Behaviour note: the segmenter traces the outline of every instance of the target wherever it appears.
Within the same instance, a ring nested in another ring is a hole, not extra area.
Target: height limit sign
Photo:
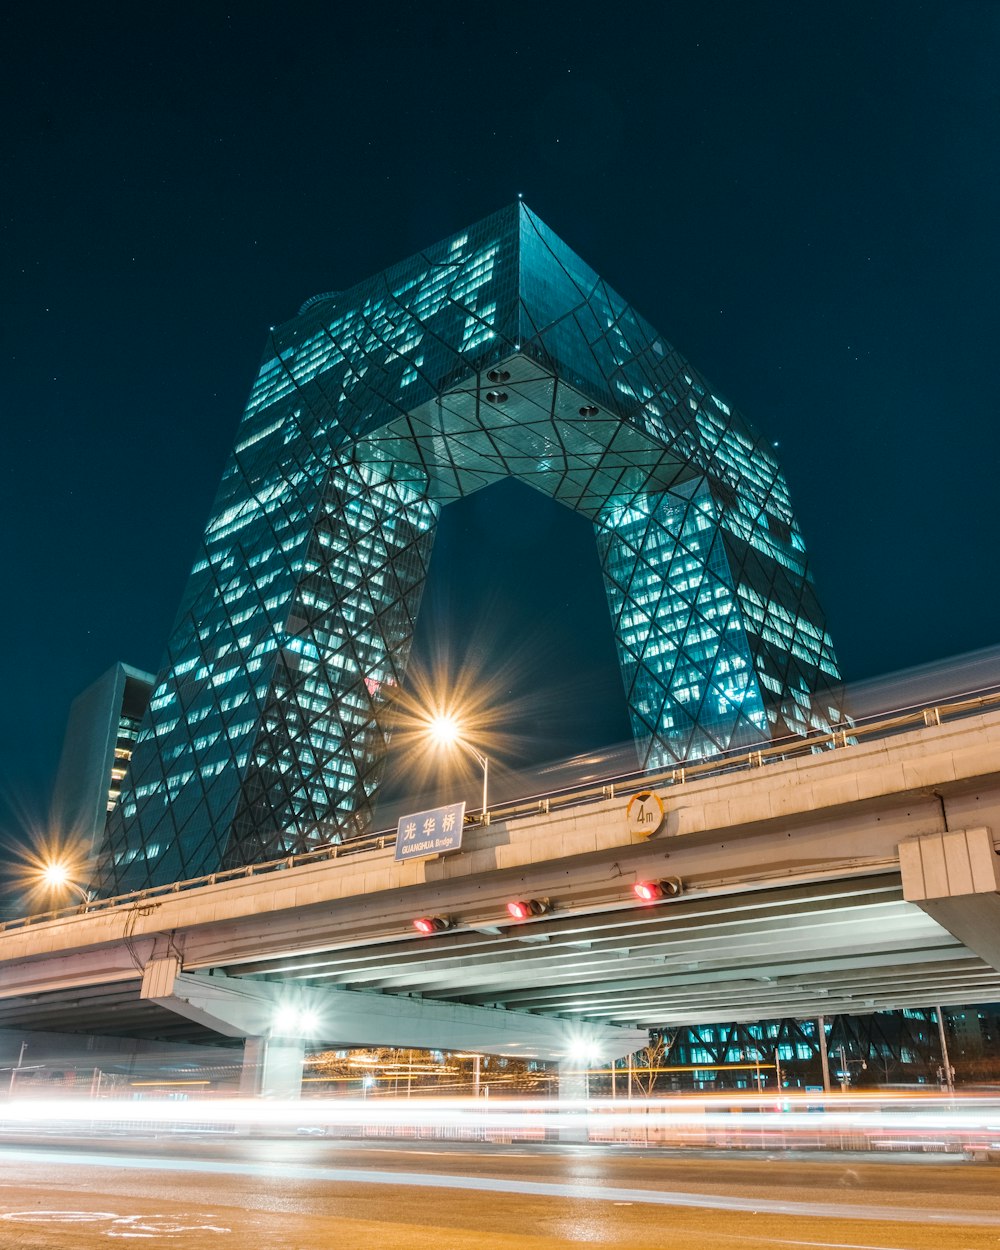
[[[664,822],[664,806],[659,796],[654,791],[643,791],[633,795],[629,800],[626,811],[628,828],[633,835],[647,837],[656,833]]]

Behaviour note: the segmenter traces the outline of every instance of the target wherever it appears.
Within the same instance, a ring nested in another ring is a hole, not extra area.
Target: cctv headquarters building
[[[785,483],[769,447],[678,351],[522,204],[517,203],[349,289],[316,296],[271,334],[185,591],[97,869],[100,892],[114,894],[283,856],[371,829],[392,723],[394,692],[402,684],[440,512],[449,503],[511,475],[592,521],[639,764],[651,769],[830,726],[837,717],[837,668]]]

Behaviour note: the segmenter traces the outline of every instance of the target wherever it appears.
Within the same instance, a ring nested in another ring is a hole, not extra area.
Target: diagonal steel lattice
[[[840,716],[832,690],[839,676],[786,488],[770,448],[683,357],[528,209],[519,202],[345,292],[316,296],[271,335],[179,612],[100,863],[101,889],[120,892],[280,856],[370,828],[387,748],[393,690],[402,683],[441,507],[510,475],[591,519],[594,526],[639,761],[653,768],[828,726]]]

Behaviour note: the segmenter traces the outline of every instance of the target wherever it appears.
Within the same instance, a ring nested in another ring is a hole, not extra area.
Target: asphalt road
[[[733,1250],[737,1247],[844,1247],[853,1250],[998,1250],[1000,1246],[1000,1166],[918,1156],[892,1161],[859,1156],[776,1156],[559,1146],[500,1146],[426,1141],[388,1145],[373,1141],[164,1139],[15,1141],[7,1136],[0,1144],[0,1247],[7,1250],[108,1250],[118,1239],[177,1250],[530,1250],[579,1245],[680,1250]]]

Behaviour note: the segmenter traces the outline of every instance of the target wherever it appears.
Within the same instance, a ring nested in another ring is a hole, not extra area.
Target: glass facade
[[[74,700],[69,717],[52,798],[50,824],[61,840],[85,847],[88,866],[93,867],[103,847],[108,819],[119,802],[121,789],[156,678],[130,666],[118,662]]]
[[[514,476],[593,520],[639,758],[654,767],[829,725],[839,714],[826,691],[839,677],[784,482],[768,447],[685,359],[520,202],[347,291],[316,296],[271,334],[172,634],[111,829],[102,871],[106,893],[182,879],[289,853],[369,828],[387,747],[392,688],[402,682],[440,507],[505,477]]]

